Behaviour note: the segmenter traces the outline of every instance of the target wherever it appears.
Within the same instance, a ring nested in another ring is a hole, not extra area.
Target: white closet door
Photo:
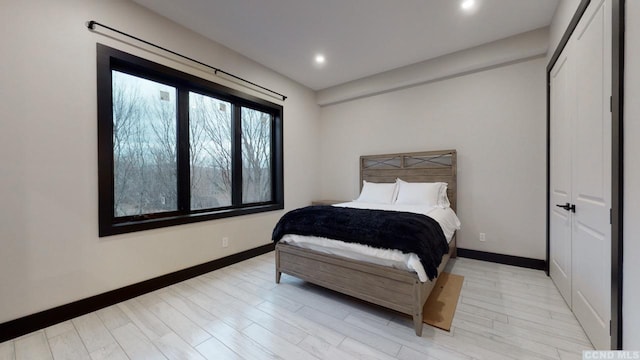
[[[570,210],[556,206],[572,203],[571,192],[571,159],[573,139],[573,124],[576,112],[575,105],[575,70],[570,57],[571,42],[570,41],[552,69],[550,78],[551,84],[550,91],[550,151],[552,155],[550,161],[550,275],[567,303],[571,307],[572,235],[572,218]]]
[[[572,290],[572,308],[593,344],[599,349],[610,349],[609,323],[610,319],[611,233],[610,218],[611,196],[611,119],[610,106],[611,72],[611,13],[610,1],[592,1],[583,17],[574,34],[575,42],[571,52],[575,61],[577,113],[575,124],[575,143],[573,151],[572,192],[573,202],[576,206],[573,223]]]

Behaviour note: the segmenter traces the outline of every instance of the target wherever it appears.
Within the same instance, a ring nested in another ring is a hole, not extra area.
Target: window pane
[[[176,118],[176,89],[170,86],[116,71],[112,71],[113,134],[114,176],[114,213],[116,217],[147,214],[177,210],[177,195]]]
[[[231,104],[214,98],[195,93],[189,93],[190,115],[189,123],[190,129],[191,192],[191,206],[193,210],[230,206],[232,202],[232,147]]]
[[[271,169],[272,117],[270,114],[247,108],[242,108],[241,114],[242,120],[242,150],[243,172],[242,187],[243,185],[243,203],[250,203],[272,201],[272,173]]]

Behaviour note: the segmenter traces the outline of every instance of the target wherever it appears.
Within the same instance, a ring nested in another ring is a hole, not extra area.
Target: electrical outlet
[[[479,236],[479,241],[484,242],[486,241],[486,234],[484,233],[480,233]]]
[[[223,237],[222,240],[222,247],[228,247],[229,238],[227,237]]]

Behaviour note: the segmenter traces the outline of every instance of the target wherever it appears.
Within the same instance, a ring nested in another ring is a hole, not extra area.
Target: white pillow
[[[398,188],[398,194],[395,204],[401,204],[422,205],[435,206],[445,208],[450,205],[447,195],[447,183],[440,182],[430,183],[409,183],[397,178]]]
[[[359,197],[355,201],[359,202],[370,203],[392,204],[394,202],[396,193],[396,183],[374,183],[363,181],[363,187]]]
[[[444,209],[450,207],[450,202],[447,195],[448,185],[447,183],[440,183],[442,184],[438,201],[438,206]]]

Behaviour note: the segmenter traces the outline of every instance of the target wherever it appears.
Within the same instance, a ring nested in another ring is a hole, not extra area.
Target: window
[[[99,234],[103,236],[279,209],[284,208],[282,157],[282,106],[249,95],[123,52],[98,44],[98,74]]]

